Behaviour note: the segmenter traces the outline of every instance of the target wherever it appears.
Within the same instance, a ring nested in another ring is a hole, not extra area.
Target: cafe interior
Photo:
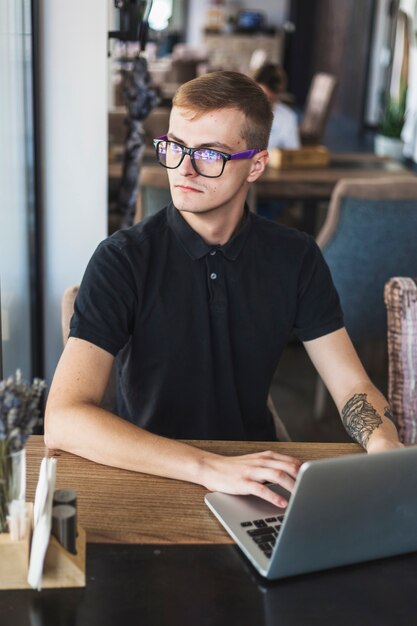
[[[417,1],[413,0],[159,0],[144,2],[138,0],[0,0],[0,186],[3,196],[0,233],[1,323],[0,377],[5,379],[19,369],[27,380],[39,376],[49,385],[66,341],[74,300],[87,263],[98,244],[109,235],[151,217],[171,200],[166,170],[157,165],[153,140],[167,133],[173,95],[181,84],[208,72],[233,69],[254,78],[266,63],[281,67],[284,78],[277,98],[295,117],[299,146],[269,145],[270,161],[264,174],[253,186],[247,199],[251,211],[315,237],[329,266],[342,303],[347,329],[371,379],[389,400],[404,443],[417,442],[417,244]],[[178,601],[165,579],[181,569],[189,576],[190,594],[200,594],[208,579],[201,565],[208,560],[211,574],[219,573],[224,592],[229,580],[218,552],[207,553],[203,531],[213,531],[215,522],[190,521],[191,534],[179,541],[194,544],[194,553],[166,552],[154,544],[176,543],[168,536],[146,535],[147,553],[139,551],[138,529],[127,518],[136,515],[132,501],[126,505],[125,528],[116,537],[112,554],[107,526],[86,528],[94,543],[107,542],[107,554],[91,551],[92,571],[102,568],[110,582],[112,558],[123,569],[123,544],[133,542],[129,577],[136,562],[147,568],[146,585],[155,574],[172,611]],[[291,441],[353,445],[335,406],[298,339],[292,337],[272,381],[270,397]],[[297,607],[297,591],[287,583],[287,595],[269,588],[233,553],[225,569],[243,568],[246,618],[242,624],[275,624],[275,612],[283,611],[288,624],[323,624],[319,607],[324,605],[324,578],[314,589],[306,584],[299,592],[307,593],[313,610],[308,617]],[[92,622],[81,598],[62,594],[48,597],[47,607],[23,598],[21,616],[30,614],[30,624],[106,624],[116,608],[99,611],[101,620]],[[147,623],[176,624],[197,623],[197,615],[188,614],[182,598],[177,616],[167,615],[149,592],[154,615],[147,614],[145,589],[140,590],[141,608],[126,595],[127,611],[135,606]],[[210,622],[211,603],[220,602],[220,590],[212,582],[198,609],[199,624],[225,624],[236,618],[224,597]],[[348,601],[339,598],[347,619],[328,611],[343,624],[361,623]],[[38,441],[29,460],[41,459],[42,424],[38,425]],[[361,572],[353,583],[368,590],[370,575]],[[140,485],[149,492],[159,487],[155,477]],[[376,611],[365,623],[388,624]],[[149,507],[148,496],[141,495],[140,507]],[[214,543],[227,544],[219,530]],[[202,496],[194,485],[192,503]],[[74,620],[64,621],[62,606]],[[89,471],[79,460],[78,473]],[[136,488],[130,478],[130,497]],[[36,479],[28,477],[32,492]],[[150,512],[143,519],[152,524]],[[90,597],[88,607],[98,600]]]

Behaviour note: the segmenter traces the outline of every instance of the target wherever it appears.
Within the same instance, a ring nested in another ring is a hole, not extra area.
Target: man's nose
[[[198,175],[198,174],[195,170],[192,164],[191,157],[190,155],[186,154],[185,155],[178,169],[180,170],[181,175],[185,176]]]

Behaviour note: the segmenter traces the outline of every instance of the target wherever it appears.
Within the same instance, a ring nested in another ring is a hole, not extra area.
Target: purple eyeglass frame
[[[258,148],[248,150],[229,154],[213,148],[188,148],[174,141],[171,143],[176,143],[182,150],[182,157],[178,164],[175,168],[166,168],[169,169],[175,169],[180,166],[186,154],[189,155],[193,166],[196,172],[200,175],[211,178],[220,177],[223,173],[226,162],[230,160],[250,159],[256,154],[262,151]],[[215,176],[208,176],[199,172],[194,161],[194,153],[205,149],[210,150],[219,154],[223,157],[223,167],[221,173]],[[171,141],[166,134],[153,140],[154,148],[155,146],[157,157],[158,155],[158,147],[160,142],[165,141]],[[163,164],[158,160],[158,162],[164,167],[168,167]]]

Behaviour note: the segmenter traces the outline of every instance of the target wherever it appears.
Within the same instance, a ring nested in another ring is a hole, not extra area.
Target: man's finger
[[[255,468],[251,473],[249,477],[254,480],[260,483],[269,483],[278,484],[284,488],[288,491],[292,492],[294,488],[295,482],[295,478],[283,470],[278,470],[271,468]]]
[[[267,486],[257,482],[253,482],[250,487],[250,493],[263,499],[280,508],[286,508],[289,502],[282,496],[278,494],[273,491]]]

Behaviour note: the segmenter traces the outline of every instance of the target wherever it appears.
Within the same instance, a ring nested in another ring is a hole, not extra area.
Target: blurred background
[[[166,131],[172,97],[179,85],[197,75],[218,69],[236,70],[252,76],[267,62],[281,66],[287,79],[278,99],[296,115],[302,146],[322,146],[330,156],[360,154],[368,163],[374,154],[393,159],[404,171],[415,172],[417,156],[417,73],[416,64],[417,0],[263,0],[251,1],[156,0],[152,3],[135,0],[0,0],[0,187],[3,197],[0,209],[1,351],[0,368],[4,377],[20,367],[26,377],[41,376],[50,382],[62,348],[61,297],[67,286],[79,284],[86,265],[97,244],[112,231],[142,219],[164,205],[168,193],[166,183],[155,175],[152,139]],[[314,414],[317,380],[301,346],[294,341],[288,348],[274,381],[272,395],[294,439],[344,440],[344,434],[331,401],[326,399],[319,420]],[[276,194],[280,209],[274,218],[317,235],[325,218],[330,198],[315,197],[314,223],[304,217],[308,199]],[[387,136],[400,142],[400,151],[391,156],[376,141],[393,110],[401,119],[395,130],[387,131]],[[376,382],[385,392],[387,381],[385,351],[370,364]],[[317,76],[331,77],[327,84],[314,81]],[[262,194],[260,187],[252,208],[256,210]],[[145,89],[148,97],[138,106]],[[147,17],[148,29],[140,26]]]

